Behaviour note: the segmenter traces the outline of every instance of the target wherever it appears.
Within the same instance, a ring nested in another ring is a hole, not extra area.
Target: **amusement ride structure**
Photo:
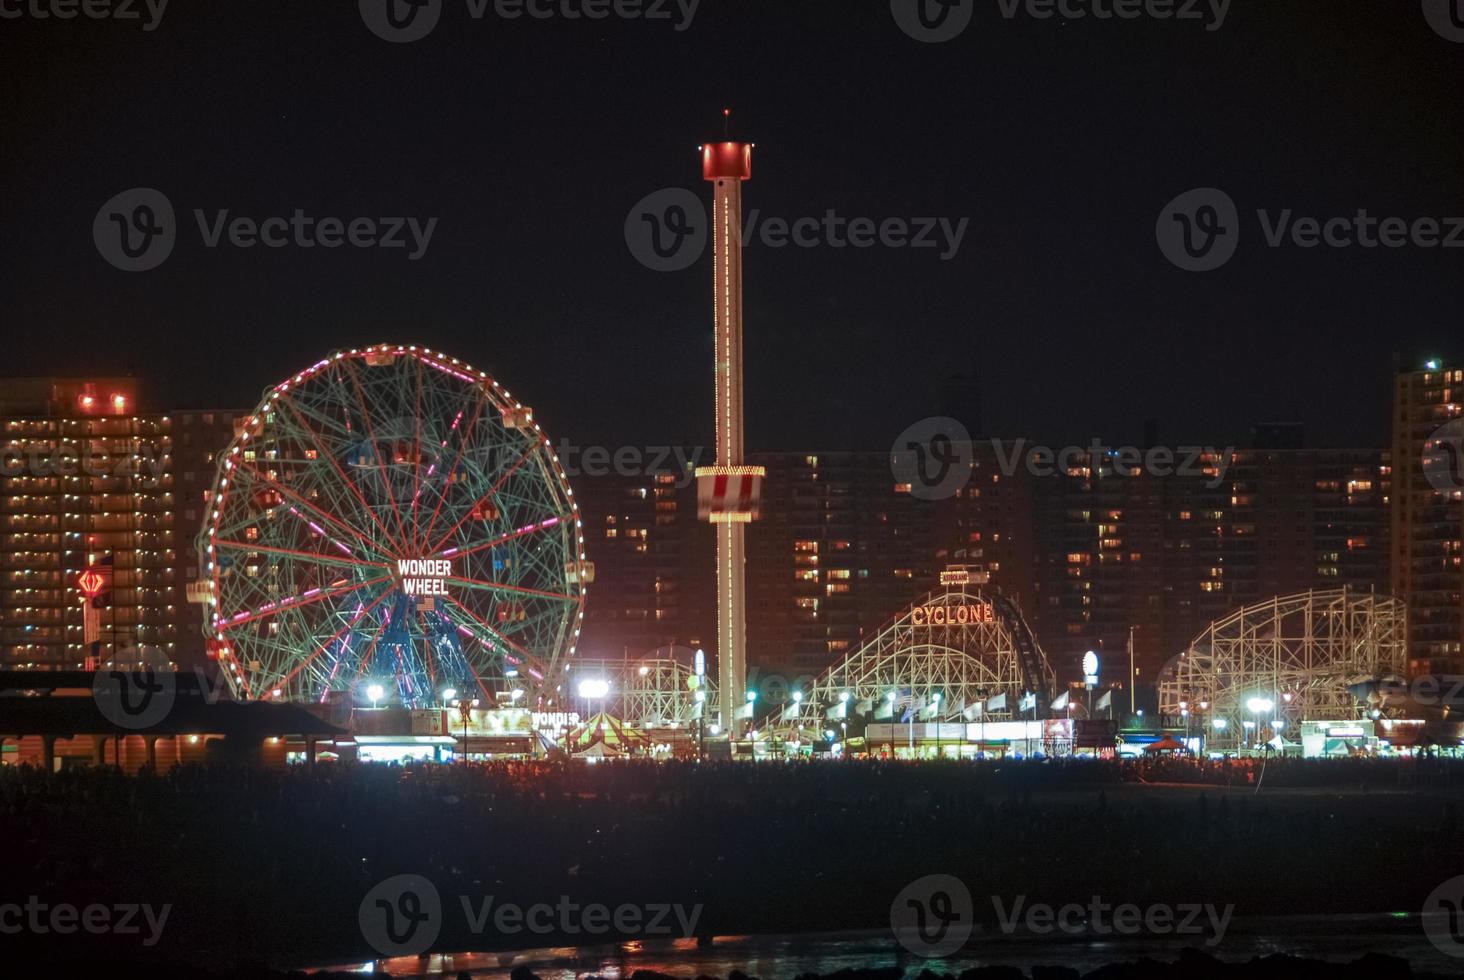
[[[337,352],[269,389],[219,458],[217,478],[198,546],[210,603],[205,626],[209,655],[217,659],[236,699],[324,702],[334,694],[415,707],[441,702],[446,687],[499,704],[546,708],[562,699],[565,667],[575,649],[591,567],[585,558],[577,505],[554,450],[530,411],[485,373],[446,355],[414,346],[382,345]]]
[[[1405,615],[1403,602],[1389,596],[1339,589],[1277,597],[1239,610],[1213,623],[1163,669],[1158,680],[1160,714],[1172,724],[1186,724],[1191,718],[1212,749],[1225,750],[1249,743],[1296,740],[1302,722],[1360,720],[1374,708],[1357,692],[1376,682],[1402,675],[1405,664]]]

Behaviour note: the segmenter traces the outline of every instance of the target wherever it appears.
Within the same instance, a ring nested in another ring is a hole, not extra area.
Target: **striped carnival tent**
[[[601,710],[565,736],[564,747],[571,755],[593,754],[597,757],[613,757],[649,751],[652,743],[650,737],[640,730]]]

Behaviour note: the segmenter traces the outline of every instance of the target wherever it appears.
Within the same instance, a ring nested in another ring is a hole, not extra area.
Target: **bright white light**
[[[709,733],[714,736],[720,734],[720,725],[714,723],[709,726]]]
[[[384,688],[379,684],[370,684],[366,691],[367,696],[371,701],[374,709],[376,704],[384,695]]]
[[[1254,714],[1261,714],[1269,712],[1273,709],[1274,705],[1273,701],[1267,698],[1257,697],[1252,697],[1246,701],[1248,710]]]
[[[839,698],[840,702],[847,703],[851,697],[850,693],[846,691],[841,693]]]
[[[510,692],[510,697],[512,701],[516,701],[525,695],[524,689],[516,688]]]
[[[596,700],[603,699],[608,696],[610,689],[610,684],[608,680],[601,678],[586,678],[578,682],[577,690],[579,697],[590,700]]]
[[[803,695],[801,691],[794,691],[792,694],[792,699],[796,705],[796,703],[801,703]]]
[[[1089,650],[1084,654],[1082,662],[1082,671],[1085,676],[1090,676],[1097,675],[1098,671],[1098,658],[1095,651]]]
[[[442,690],[442,697],[445,703],[446,702],[450,701],[457,697],[457,692],[455,688],[449,687]]]
[[[1228,720],[1224,718],[1216,718],[1213,722],[1214,729],[1222,731],[1228,727]]]

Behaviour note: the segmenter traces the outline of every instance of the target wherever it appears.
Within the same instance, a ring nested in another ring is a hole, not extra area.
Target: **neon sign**
[[[447,596],[447,579],[451,577],[451,562],[446,559],[399,559],[396,564],[401,590],[405,595],[421,597]]]
[[[915,626],[934,626],[988,624],[995,622],[993,607],[987,603],[969,603],[957,605],[931,605],[914,607],[911,612],[911,624]]]

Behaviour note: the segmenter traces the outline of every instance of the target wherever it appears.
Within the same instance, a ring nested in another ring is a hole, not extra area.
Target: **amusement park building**
[[[1389,466],[1385,450],[1246,449],[1233,452],[1220,479],[1219,458],[1208,461],[1209,476],[1116,475],[1105,467],[1041,476],[1011,465],[1012,444],[972,446],[972,478],[950,497],[927,501],[892,479],[887,452],[751,453],[748,461],[766,468],[761,519],[748,537],[749,661],[760,670],[798,675],[818,672],[873,634],[881,624],[938,583],[940,571],[951,565],[976,566],[1023,608],[1058,672],[1073,676],[1084,650],[1104,650],[1107,677],[1121,679],[1131,625],[1141,684],[1210,622],[1249,602],[1313,588],[1387,589]],[[585,649],[609,656],[633,655],[665,645],[711,646],[709,536],[695,521],[695,490],[669,473],[644,477],[580,478],[575,484],[586,514],[587,548],[599,575],[586,615]]]
[[[110,590],[102,593],[94,620],[103,660],[115,649],[148,648],[183,666],[202,658],[201,607],[187,602],[187,585],[198,569],[191,542],[202,518],[203,496],[214,474],[213,454],[228,443],[235,412],[140,412],[135,378],[25,378],[0,381],[0,425],[3,429],[3,467],[0,471],[3,520],[0,530],[0,667],[51,670],[83,669],[90,653],[85,624],[86,612],[77,577],[91,565],[111,572]]]
[[[1408,604],[1408,649],[1411,673],[1464,672],[1464,457],[1464,367],[1429,361],[1421,369],[1399,371],[1394,379],[1393,423],[1394,494],[1392,504],[1392,592]]]

